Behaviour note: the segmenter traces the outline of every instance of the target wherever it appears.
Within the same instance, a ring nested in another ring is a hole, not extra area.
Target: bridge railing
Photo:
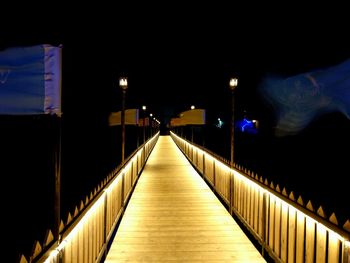
[[[327,219],[321,206],[316,211],[310,201],[305,204],[301,196],[296,199],[293,192],[288,193],[284,187],[281,191],[279,185],[274,186],[273,183],[237,165],[230,167],[229,163],[211,154],[206,150],[190,143],[171,132],[173,140],[197,169],[212,188],[221,198],[228,208],[231,214],[237,218],[260,244],[262,249],[262,254],[266,252],[277,262],[337,262],[350,263],[350,221],[346,220],[343,227],[339,226],[338,221],[334,213]]]
[[[39,243],[34,249],[33,254],[29,262],[61,263],[80,262],[88,263],[93,262],[100,262],[106,254],[112,237],[117,225],[121,218],[128,200],[136,184],[138,178],[160,134],[158,133],[132,154],[126,162],[124,166],[120,167],[115,173],[111,175],[95,189],[94,194],[86,198],[86,205],[82,200],[80,209],[76,208],[73,217],[69,214],[66,224],[61,223],[61,241],[54,244],[44,252]],[[19,262],[24,263],[28,261],[23,255]]]

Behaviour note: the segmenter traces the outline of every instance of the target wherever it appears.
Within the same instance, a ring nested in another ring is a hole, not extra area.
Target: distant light
[[[152,117],[153,115],[151,112],[149,116]]]
[[[191,110],[195,109],[195,106],[193,104],[191,107]]]
[[[126,77],[121,77],[119,80],[119,86],[123,89],[127,89],[127,84],[128,86],[127,79]]]
[[[238,79],[236,78],[231,78],[229,83],[231,91],[232,90],[234,90],[234,89],[238,84]]]
[[[222,122],[220,118],[216,119],[218,120],[218,122],[215,126],[219,128],[222,128],[223,124],[224,124],[223,121]]]
[[[243,120],[237,122],[238,126],[239,127],[241,132],[245,132],[253,134],[256,134],[257,132],[257,120],[248,120],[247,118],[243,118]]]
[[[142,106],[142,110],[146,110],[147,107],[144,105]]]

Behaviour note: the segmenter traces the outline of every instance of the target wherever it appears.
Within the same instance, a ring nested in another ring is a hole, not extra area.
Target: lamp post
[[[231,146],[230,153],[230,163],[231,167],[233,167],[234,161],[234,91],[238,84],[238,79],[236,78],[231,78],[229,84],[229,85],[231,92],[231,116],[230,135],[230,148]]]
[[[143,114],[143,143],[145,143],[145,116],[146,116],[145,112],[147,107],[144,105],[142,106]]]
[[[151,113],[148,115],[150,116],[149,121],[150,133],[150,137],[154,136],[153,135],[153,124],[152,126],[153,122],[153,114]]]
[[[193,144],[194,136],[194,127],[192,126],[194,126],[192,123],[191,128],[191,141]],[[193,105],[191,105],[191,110],[194,110],[195,108],[195,106]]]
[[[127,82],[127,78],[125,77],[121,77],[119,80],[119,85],[122,91],[122,106],[121,117],[122,135],[122,165],[124,164],[125,154],[125,98],[127,87],[128,89]]]

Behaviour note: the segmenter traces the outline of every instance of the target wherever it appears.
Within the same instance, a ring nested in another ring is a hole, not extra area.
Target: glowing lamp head
[[[142,107],[142,110],[146,110],[146,106],[144,104]]]
[[[195,106],[193,104],[191,107],[191,110],[195,109]]]
[[[230,88],[232,91],[237,87],[238,83],[238,79],[236,78],[231,78],[229,84]]]
[[[127,78],[125,77],[121,77],[119,80],[119,85],[121,89],[126,90],[128,87]]]

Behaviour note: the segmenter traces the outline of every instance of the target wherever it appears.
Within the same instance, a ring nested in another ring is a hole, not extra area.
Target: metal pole
[[[230,157],[230,165],[232,169],[234,166],[234,91],[235,90],[231,89],[231,115],[230,134],[230,152],[231,150]],[[231,173],[230,178],[230,193],[229,212],[231,216],[233,212],[232,210],[234,199],[233,201],[234,189],[234,177],[233,173]]]
[[[53,123],[53,133],[55,134],[54,143],[54,153],[53,157],[55,182],[55,186],[54,209],[54,230],[53,232],[54,238],[59,244],[60,240],[59,232],[60,220],[60,213],[61,207],[60,203],[61,199],[61,117],[57,115],[53,115],[52,119]]]
[[[122,108],[121,117],[122,135],[122,165],[124,164],[125,154],[125,101],[126,89],[122,89]]]
[[[230,163],[231,167],[233,167],[234,161],[234,91],[232,88],[231,93],[231,117],[230,134],[230,142],[231,150]]]
[[[238,83],[238,79],[236,78],[231,78],[230,80],[231,100],[231,115],[230,134],[230,146],[231,148],[230,165],[232,169],[234,166],[234,90],[236,87]],[[232,197],[234,196],[234,177],[233,172],[230,177],[230,197],[229,212],[232,216],[232,209],[234,201]]]
[[[144,144],[146,139],[145,138],[145,114],[143,114],[143,142]]]

